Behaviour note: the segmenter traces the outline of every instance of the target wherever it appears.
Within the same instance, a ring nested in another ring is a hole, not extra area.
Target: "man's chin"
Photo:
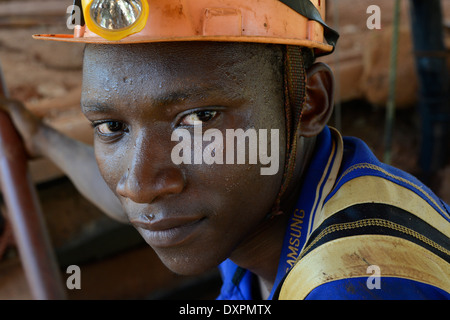
[[[205,261],[199,261],[196,259],[182,258],[178,259],[174,256],[173,258],[161,259],[162,263],[172,272],[178,275],[183,276],[195,276],[203,274],[217,267],[221,262],[216,263],[206,264]]]
[[[218,258],[215,254],[212,256],[207,256],[204,254],[211,254],[211,250],[207,247],[203,247],[203,249],[190,250],[186,248],[176,248],[178,249],[170,248],[154,248],[155,251],[162,263],[171,271],[176,274],[183,276],[195,276],[203,274],[215,268],[227,258]]]

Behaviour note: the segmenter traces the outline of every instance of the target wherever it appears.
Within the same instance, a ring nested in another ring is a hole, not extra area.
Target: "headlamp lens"
[[[142,0],[93,0],[90,9],[90,15],[93,22],[103,29],[113,31],[118,31],[129,27],[137,21],[142,12]]]

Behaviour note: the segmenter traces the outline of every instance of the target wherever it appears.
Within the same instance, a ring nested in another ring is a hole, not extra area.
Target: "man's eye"
[[[97,124],[94,124],[95,127],[98,133],[102,135],[111,135],[117,133],[126,131],[126,127],[123,123],[116,121],[108,121],[106,122],[101,123]]]
[[[180,123],[180,125],[187,126],[194,126],[196,121],[197,122],[207,122],[211,120],[216,116],[218,112],[216,111],[198,111],[187,115],[183,117]]]

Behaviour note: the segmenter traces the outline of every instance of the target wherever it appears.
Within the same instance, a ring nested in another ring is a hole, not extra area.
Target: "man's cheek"
[[[116,188],[121,178],[122,174],[121,165],[116,162],[108,161],[108,158],[96,155],[97,162],[99,169],[100,173],[104,180],[108,186],[115,194]]]

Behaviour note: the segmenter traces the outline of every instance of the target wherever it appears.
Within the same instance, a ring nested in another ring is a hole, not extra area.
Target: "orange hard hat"
[[[319,56],[333,51],[339,35],[324,23],[325,9],[325,0],[166,0],[82,0],[82,12],[85,25],[76,26],[74,34],[46,34],[34,35],[35,39],[87,43],[118,44],[183,41],[217,41],[266,43],[294,45],[312,48]]]

